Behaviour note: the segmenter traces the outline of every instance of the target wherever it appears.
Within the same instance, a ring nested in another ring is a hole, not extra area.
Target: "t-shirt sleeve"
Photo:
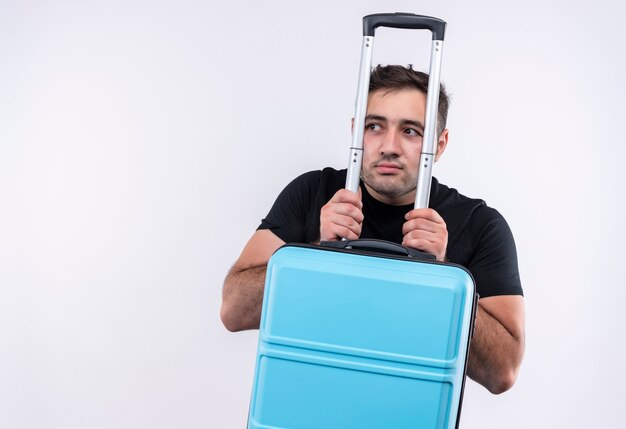
[[[313,171],[302,175],[295,179],[284,188],[277,198],[266,217],[262,220],[257,230],[268,229],[285,242],[305,242],[306,233],[307,217],[311,208],[311,204],[315,197],[315,191],[320,180],[320,171]]]
[[[481,298],[500,295],[523,295],[523,291],[518,268],[517,252],[513,236],[509,226],[501,214],[494,209],[487,206],[477,208],[476,216],[481,219],[472,226],[477,229],[472,236],[477,237],[477,241],[468,268],[472,274],[476,283],[477,290]]]

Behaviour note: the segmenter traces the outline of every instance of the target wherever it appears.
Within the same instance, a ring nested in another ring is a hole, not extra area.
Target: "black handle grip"
[[[357,240],[333,241],[323,241],[319,244],[322,246],[343,249],[357,249],[392,254],[418,259],[435,260],[435,256],[415,249],[408,248],[396,243],[383,240],[373,239],[359,239]]]
[[[363,30],[364,36],[374,36],[376,27],[402,28],[407,29],[426,29],[431,31],[433,40],[444,40],[446,26],[446,22],[440,19],[432,17],[406,13],[387,13],[385,14],[376,14],[368,15],[363,18]]]

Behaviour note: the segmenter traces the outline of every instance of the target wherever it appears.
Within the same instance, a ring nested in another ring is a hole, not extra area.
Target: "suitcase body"
[[[465,368],[476,303],[474,282],[469,273],[459,266],[353,250],[338,250],[308,245],[285,245],[272,256],[268,265],[248,426],[249,429],[272,428],[454,428],[457,424],[465,377]]]

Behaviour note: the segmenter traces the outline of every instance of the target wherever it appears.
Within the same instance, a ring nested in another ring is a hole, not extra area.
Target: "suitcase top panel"
[[[270,343],[379,359],[446,368],[461,366],[465,363],[458,359],[467,346],[467,335],[471,320],[474,286],[471,276],[459,266],[333,251],[310,247],[285,246],[277,251],[269,262],[260,331],[260,340]]]

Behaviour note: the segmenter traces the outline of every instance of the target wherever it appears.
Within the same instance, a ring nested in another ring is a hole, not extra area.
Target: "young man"
[[[435,255],[437,260],[454,262],[468,268],[474,277],[480,297],[467,370],[467,375],[495,394],[508,390],[515,382],[524,352],[524,305],[514,241],[508,225],[501,215],[482,201],[468,198],[433,179],[430,198],[430,209],[413,209],[424,125],[428,75],[400,66],[378,66],[371,74],[364,140],[364,149],[360,189],[356,194],[343,188],[347,171],[329,168],[304,174],[288,185],[279,196],[267,216],[253,235],[225,279],[221,315],[224,325],[231,331],[258,328],[261,312],[266,264],[273,252],[286,242],[314,243],[341,239],[376,238],[391,241]],[[448,141],[448,131],[445,127],[449,102],[445,90],[442,86],[439,99],[437,161],[445,151]]]

